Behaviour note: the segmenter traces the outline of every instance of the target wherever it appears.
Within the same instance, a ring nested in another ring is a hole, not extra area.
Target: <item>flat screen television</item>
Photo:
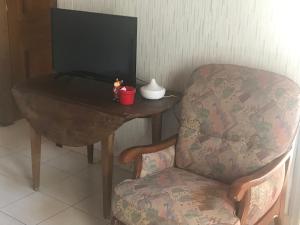
[[[104,14],[61,9],[52,9],[51,17],[52,19],[52,35],[53,63],[54,71],[60,76],[78,76],[89,77],[97,80],[113,82],[117,78],[124,80],[125,84],[135,86],[136,82],[136,68],[137,18]]]

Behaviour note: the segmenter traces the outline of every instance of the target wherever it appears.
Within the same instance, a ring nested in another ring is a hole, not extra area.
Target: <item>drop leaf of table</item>
[[[32,159],[33,189],[38,190],[40,183],[41,136],[44,136],[56,143],[69,146],[88,146],[89,161],[92,161],[91,155],[93,150],[92,147],[94,143],[101,141],[102,147],[102,154],[103,198],[103,213],[105,218],[109,218],[111,209],[112,184],[114,132],[123,124],[135,118],[152,118],[152,139],[153,143],[158,143],[161,139],[162,113],[169,109],[179,101],[179,97],[165,98],[153,101],[144,99],[137,94],[135,104],[131,106],[123,106],[112,101],[112,84],[80,78],[63,77],[55,79],[55,75],[47,76],[29,79],[13,88],[13,94],[20,110],[31,126],[31,143]],[[173,92],[167,92],[167,95],[179,95]]]

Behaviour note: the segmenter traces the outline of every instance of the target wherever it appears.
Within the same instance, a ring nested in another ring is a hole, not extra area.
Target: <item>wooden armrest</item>
[[[158,144],[151,145],[145,146],[141,146],[130,148],[126,150],[123,151],[120,156],[119,159],[120,162],[126,164],[133,162],[131,161],[136,161],[141,155],[145,154],[158,152],[176,144],[177,139],[177,135],[174,136]]]
[[[261,169],[248,176],[243,177],[237,180],[231,185],[229,194],[231,198],[238,202],[242,200],[249,189],[260,184],[261,184],[267,180],[272,176],[274,171],[275,171],[290,159],[292,152],[291,150],[283,155],[274,160],[270,163]]]

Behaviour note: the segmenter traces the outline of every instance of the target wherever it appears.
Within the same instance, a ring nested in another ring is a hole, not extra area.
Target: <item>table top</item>
[[[180,100],[180,94],[173,91],[167,91],[166,96],[171,96],[173,97],[168,97],[158,100],[147,100],[141,97],[138,90],[134,106],[124,106],[112,100],[112,84],[98,81],[75,77],[63,77],[55,78],[55,74],[41,77],[32,78],[14,87],[14,89],[21,93],[28,94],[36,94],[49,97],[58,100],[74,104],[79,104],[101,112],[128,119],[148,117],[154,114],[163,112],[169,109]]]

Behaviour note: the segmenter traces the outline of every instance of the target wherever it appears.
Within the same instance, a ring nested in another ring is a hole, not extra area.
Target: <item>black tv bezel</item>
[[[51,8],[50,18],[51,26],[51,39],[52,61],[52,67],[55,74],[56,74],[56,78],[58,78],[62,76],[68,76],[73,77],[76,72],[72,73],[75,71],[70,71],[70,73],[64,73],[66,72],[61,73],[56,71],[55,68],[54,61],[54,46],[53,41],[54,43],[53,25],[54,27],[53,17],[54,11],[61,11],[72,12],[101,15],[114,17],[125,18],[134,19],[136,24],[135,29],[135,36],[132,40],[132,48],[130,60],[130,71],[127,77],[128,78],[125,82],[126,85],[130,85],[136,87],[136,80],[137,76],[136,72],[137,54],[137,40],[138,22],[138,18],[136,17],[125,16],[121,15],[117,15],[102,13],[93,12],[77,10],[58,8]],[[96,74],[92,75],[94,73],[90,72],[85,73],[87,74],[81,73],[83,74],[78,76],[82,77],[99,81],[110,82],[110,83],[114,81],[115,79],[120,77],[112,77],[104,76],[100,74]]]

